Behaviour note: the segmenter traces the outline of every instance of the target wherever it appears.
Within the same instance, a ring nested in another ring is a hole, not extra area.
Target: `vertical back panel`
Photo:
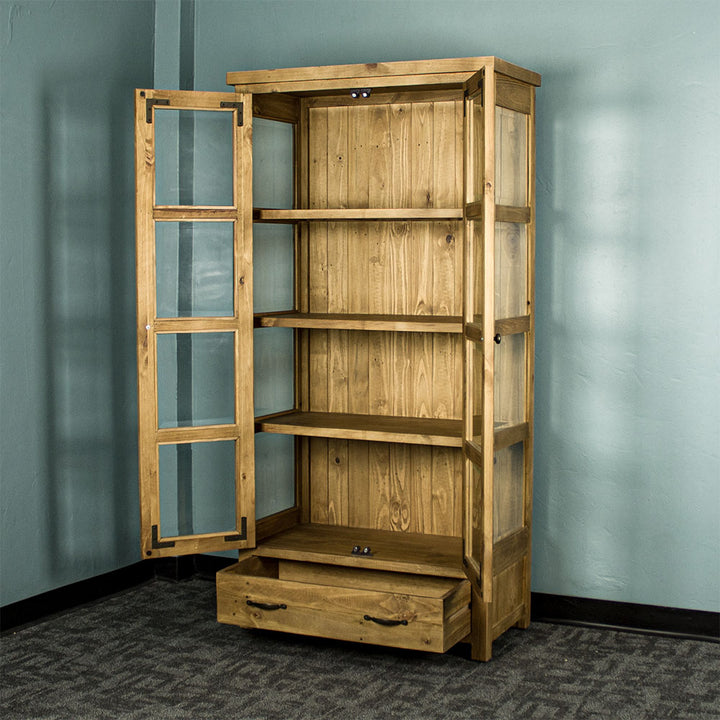
[[[461,201],[462,102],[455,100],[308,108],[308,203],[310,207],[458,207]],[[309,312],[341,313],[461,315],[460,222],[406,222],[312,222],[307,226]],[[460,467],[458,450],[375,443],[313,439],[309,442],[312,521],[408,531],[460,534]],[[308,391],[309,410],[423,417],[461,417],[461,378],[462,346],[458,335],[420,333],[313,330],[308,332],[310,377]]]

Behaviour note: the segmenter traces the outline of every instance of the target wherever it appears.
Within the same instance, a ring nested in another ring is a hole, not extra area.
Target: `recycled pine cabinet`
[[[490,659],[493,640],[510,627],[529,625],[532,488],[534,300],[534,95],[540,76],[494,57],[468,58],[227,73],[235,93],[144,90],[136,91],[137,275],[141,544],[144,558],[238,549],[240,561],[217,574],[217,613],[221,623],[444,653],[459,641],[470,641],[474,659]],[[253,311],[253,234],[266,225],[285,226],[291,238],[292,305],[274,313]],[[292,379],[294,401],[280,412],[254,415],[253,336],[259,331],[292,334]],[[292,157],[285,168],[292,198],[287,207],[260,207],[253,203],[253,120],[277,122],[292,135]],[[288,435],[294,464],[288,503],[267,517],[256,517],[255,438],[261,433]]]

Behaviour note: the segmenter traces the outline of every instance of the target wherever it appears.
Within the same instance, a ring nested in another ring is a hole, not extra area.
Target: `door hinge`
[[[237,111],[237,126],[239,127],[243,126],[244,119],[243,116],[243,102],[223,102],[219,103],[221,108],[236,109]]]
[[[483,99],[484,91],[484,76],[482,76],[472,85],[468,83],[465,88],[464,95],[465,99],[472,99],[481,106],[483,106],[484,98]]]
[[[247,517],[242,516],[241,519],[241,529],[240,533],[237,533],[226,535],[224,537],[225,542],[231,542],[243,540],[247,540]]]
[[[159,537],[159,532],[158,525],[152,525],[151,530],[151,544],[153,549],[158,549],[174,547],[176,543],[173,541],[166,541],[160,542]]]
[[[168,106],[170,103],[169,99],[150,98],[146,98],[146,123],[152,124],[153,120],[153,106],[157,105]]]

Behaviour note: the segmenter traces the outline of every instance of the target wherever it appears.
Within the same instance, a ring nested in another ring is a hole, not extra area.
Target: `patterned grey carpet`
[[[526,631],[512,630],[494,644],[494,661],[484,664],[471,662],[463,648],[441,656],[249,631],[218,624],[214,618],[214,584],[197,578],[181,583],[155,581],[1,637],[2,678],[0,710],[1,720],[109,718],[283,720],[294,718],[365,720],[389,718],[428,719],[507,719],[718,720],[720,716],[720,644],[538,623]]]

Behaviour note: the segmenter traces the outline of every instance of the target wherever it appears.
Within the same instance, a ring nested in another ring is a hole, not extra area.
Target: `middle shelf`
[[[462,421],[458,419],[423,418],[339,413],[291,411],[284,413],[256,418],[256,431],[292,435],[427,445],[450,447],[462,447]]]
[[[255,431],[289,435],[423,445],[462,448],[462,419],[404,417],[398,416],[320,412],[290,410],[255,418]],[[518,422],[495,421],[494,426],[494,449],[498,450],[528,439],[529,425],[526,421]],[[476,460],[481,449],[477,439],[479,435],[465,445],[477,448]],[[479,434],[479,416],[476,420]]]

